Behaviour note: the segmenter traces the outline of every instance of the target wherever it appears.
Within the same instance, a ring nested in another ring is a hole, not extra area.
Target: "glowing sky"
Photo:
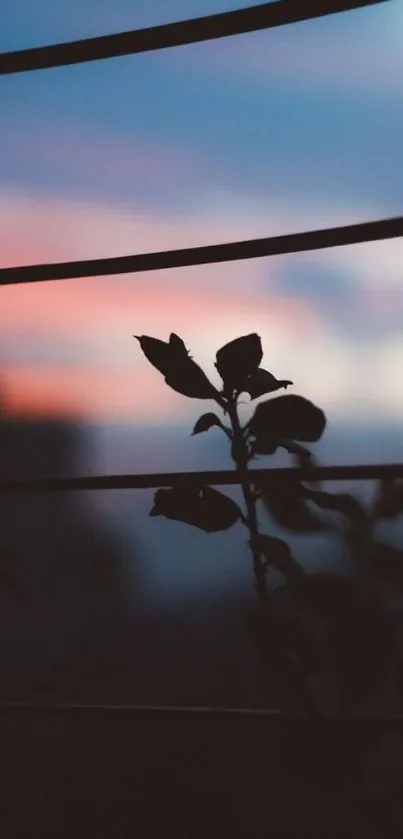
[[[0,259],[2,266],[117,255],[295,231],[400,214],[403,209],[403,111],[401,104],[403,5],[398,2],[261,33],[157,53],[9,77],[1,79],[2,129],[0,136]],[[0,288],[0,385],[7,410],[106,420],[174,418],[195,409],[191,402],[168,390],[157,372],[148,367],[131,335],[145,333],[165,338],[175,330],[212,374],[214,353],[220,345],[240,334],[257,331],[263,339],[266,366],[282,378],[292,378],[300,391],[318,400],[331,416],[396,420],[402,415],[403,317],[403,243],[399,240],[301,255],[122,277],[69,281]],[[88,36],[243,6],[242,2],[175,0],[168,4],[159,0],[73,0],[68,5],[52,0],[13,0],[2,19],[0,51]]]

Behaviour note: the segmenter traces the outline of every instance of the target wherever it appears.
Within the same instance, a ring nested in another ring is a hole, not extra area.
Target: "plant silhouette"
[[[226,530],[239,523],[246,527],[258,604],[247,618],[247,631],[266,663],[284,679],[286,691],[296,697],[309,713],[339,710],[366,693],[382,675],[390,646],[387,623],[378,590],[380,575],[399,581],[403,590],[403,552],[376,542],[373,523],[380,518],[391,518],[403,513],[403,486],[392,482],[381,483],[372,509],[367,510],[350,494],[325,492],[310,474],[314,461],[312,454],[303,444],[318,442],[327,426],[324,412],[305,397],[292,394],[272,395],[294,383],[288,379],[279,379],[260,366],[263,355],[260,337],[253,333],[236,338],[217,351],[215,365],[223,385],[218,390],[191,357],[182,339],[173,333],[167,342],[148,336],[135,336],[149,362],[160,371],[171,388],[187,397],[214,400],[222,413],[222,419],[214,412],[203,413],[195,423],[192,434],[197,435],[216,427],[227,437],[243,495],[244,509],[222,492],[206,485],[156,490],[151,516],[162,516],[191,525],[209,533]],[[350,554],[355,572],[352,581],[330,573],[308,574],[294,556],[286,541],[263,532],[258,522],[258,505],[262,505],[272,521],[286,531],[301,534],[337,529]],[[258,485],[253,485],[249,472],[250,462],[261,456],[273,455],[279,448],[285,449],[307,477],[303,480],[270,481],[264,474]],[[251,401],[269,395],[269,399],[259,402],[247,423],[242,427],[238,410],[240,395],[248,393]],[[274,570],[282,575],[283,584],[273,590],[269,576]]]

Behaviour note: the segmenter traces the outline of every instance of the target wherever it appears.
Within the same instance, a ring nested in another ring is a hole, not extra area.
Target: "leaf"
[[[170,333],[169,343],[170,347],[174,349],[179,354],[184,354],[188,355],[189,354],[184,343],[182,339],[174,333]]]
[[[143,335],[144,336],[134,336],[139,342],[142,350],[149,362],[165,376],[169,372],[171,361],[171,354],[170,347],[168,343],[152,337]]]
[[[293,384],[293,382],[289,380],[278,380],[269,372],[259,367],[247,380],[243,389],[243,391],[249,393],[252,400],[264,395],[275,391],[281,388],[287,388],[288,386]]]
[[[278,447],[278,443],[269,432],[268,434],[259,436],[260,437],[253,440],[250,445],[250,452],[251,456],[260,455],[271,455],[275,453]]]
[[[313,502],[318,506],[322,508],[334,510],[343,514],[354,524],[364,524],[367,520],[367,516],[365,511],[361,504],[352,496],[348,494],[336,493],[330,493],[306,488],[302,488],[302,493],[305,498]]]
[[[308,503],[304,499],[304,491],[300,484],[277,481],[275,486],[261,487],[256,488],[261,491],[261,499],[268,513],[278,525],[293,532],[302,533],[309,533],[320,532],[328,528],[326,523],[311,511]]]
[[[164,516],[170,519],[183,522],[196,527],[206,532],[215,532],[228,529],[242,518],[242,512],[236,503],[229,497],[208,486],[203,488],[171,489],[160,489],[156,491],[154,498],[154,506],[150,512],[150,516]]]
[[[310,451],[300,444],[292,440],[279,440],[279,446],[285,449],[297,459],[299,464],[301,465],[304,463],[311,464],[312,455]]]
[[[267,561],[267,564],[277,570],[290,582],[305,576],[305,572],[292,555],[289,545],[284,541],[280,539],[266,535],[260,535],[258,541],[259,546]]]
[[[190,398],[207,399],[216,399],[218,392],[210,382],[202,370],[192,359],[188,358],[187,363],[177,367],[168,375],[165,378],[166,383],[174,390]]]
[[[386,478],[379,482],[378,496],[374,505],[374,514],[377,518],[392,519],[396,518],[403,514],[403,482],[397,483],[395,479],[391,478]]]
[[[326,423],[326,419],[322,410],[317,407],[311,402],[303,397],[294,395],[286,395],[260,403],[257,407],[248,427],[250,432],[256,439],[259,446],[259,439],[263,441],[269,436],[276,440],[287,438],[308,442],[315,442],[319,440],[323,433]]]
[[[193,430],[192,435],[196,435],[208,430],[214,426],[218,426],[224,428],[219,418],[213,413],[205,413],[199,417],[195,425]]]
[[[169,343],[147,336],[135,336],[139,342],[143,352],[152,365],[158,369],[165,377],[165,381],[173,390],[191,398],[210,399],[216,399],[218,393],[205,374],[189,355],[184,343],[175,333],[171,333]]]
[[[253,333],[234,340],[219,349],[216,355],[216,367],[223,381],[225,391],[231,391],[236,390],[240,392],[244,389],[245,382],[258,368],[263,355],[260,338],[257,334]]]
[[[291,440],[282,440],[277,444],[281,447],[285,449],[294,457],[295,465],[299,468],[309,473],[316,465],[315,459],[310,451],[300,444]],[[307,481],[311,484],[317,485],[317,481],[312,479],[308,481],[307,477]]]

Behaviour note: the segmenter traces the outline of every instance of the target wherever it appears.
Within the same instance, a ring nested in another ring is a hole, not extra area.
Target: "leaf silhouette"
[[[374,514],[377,518],[392,519],[396,518],[403,514],[403,482],[397,482],[392,478],[386,478],[379,481],[378,495],[374,505]]]
[[[191,398],[206,399],[216,399],[218,393],[202,371],[195,362],[189,359],[188,364],[182,368],[176,370],[170,375],[165,377],[165,381],[172,389],[181,394]]]
[[[210,429],[211,427],[216,426],[223,428],[223,426],[219,418],[213,413],[205,413],[199,417],[195,425],[193,430],[192,435],[196,435],[206,431]]]
[[[242,512],[236,503],[229,497],[210,487],[178,489],[177,488],[157,490],[154,497],[154,504],[149,516],[162,516],[194,526],[206,532],[215,532],[228,529],[242,518]]]
[[[147,336],[135,336],[139,342],[143,352],[152,365],[158,369],[165,377],[165,381],[173,390],[191,398],[210,399],[217,399],[218,393],[205,374],[189,355],[184,343],[176,334],[171,333],[169,343]]]
[[[322,491],[309,489],[302,486],[302,495],[307,499],[313,502],[319,507],[336,511],[341,513],[347,517],[352,523],[360,525],[367,521],[367,516],[365,511],[361,504],[354,497],[349,494],[337,493],[330,493]]]
[[[289,545],[284,541],[278,538],[260,534],[258,542],[259,547],[264,555],[268,565],[279,571],[290,582],[305,576],[305,572],[292,555]]]
[[[182,339],[174,333],[170,333],[169,344],[172,349],[180,355],[186,353],[188,356],[189,354]]]
[[[260,455],[271,455],[275,453],[279,445],[279,443],[270,434],[266,434],[258,437],[250,442],[250,452],[251,456]]]
[[[255,399],[263,395],[274,392],[281,388],[287,388],[288,386],[293,384],[293,382],[289,380],[278,380],[269,372],[260,367],[246,380],[243,391],[249,393],[251,400]]]
[[[264,445],[264,441],[271,438],[277,440],[288,438],[305,442],[315,442],[319,440],[323,433],[326,423],[326,419],[322,410],[303,397],[295,395],[286,395],[260,403],[257,407],[248,427],[250,432],[256,439],[258,447]]]
[[[275,486],[262,487],[258,485],[257,489],[261,491],[261,499],[267,511],[274,521],[282,527],[295,533],[309,533],[320,532],[327,528],[326,523],[312,511],[304,497],[304,488],[298,483],[292,484],[279,481]]]
[[[139,342],[142,350],[149,362],[165,376],[169,372],[171,361],[171,353],[169,343],[163,341],[152,337],[143,335],[144,336],[134,336]]]
[[[302,469],[308,473],[317,465],[314,457],[308,449],[295,441],[289,440],[281,440],[278,445],[288,451],[293,456],[295,464],[298,468]],[[307,475],[306,482],[316,487],[318,484],[317,480]]]
[[[254,333],[236,339],[230,342],[217,351],[215,365],[223,381],[225,391],[231,391],[236,390],[240,393],[244,388],[245,382],[258,368],[263,355],[260,337]]]

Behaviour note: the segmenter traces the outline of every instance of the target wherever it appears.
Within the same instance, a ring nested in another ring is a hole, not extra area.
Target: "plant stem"
[[[242,429],[239,420],[236,402],[234,399],[228,406],[228,411],[232,426],[233,434],[233,452],[237,470],[239,477],[247,513],[247,522],[250,538],[250,544],[253,560],[253,568],[255,580],[255,586],[258,597],[263,606],[267,606],[269,596],[266,585],[265,570],[259,545],[259,535],[255,501],[253,497],[248,477],[248,453]]]
[[[283,663],[291,678],[292,687],[300,697],[302,703],[310,715],[318,715],[305,684],[305,677],[302,669],[298,664],[294,665],[290,658],[290,651],[280,626],[269,610],[270,598],[266,583],[266,572],[259,544],[259,533],[256,509],[256,501],[251,490],[248,473],[248,451],[245,436],[240,424],[236,402],[236,398],[229,400],[227,408],[233,431],[233,445],[232,454],[239,477],[247,513],[247,518],[246,522],[249,532],[256,592],[265,614],[269,629],[276,644]]]

